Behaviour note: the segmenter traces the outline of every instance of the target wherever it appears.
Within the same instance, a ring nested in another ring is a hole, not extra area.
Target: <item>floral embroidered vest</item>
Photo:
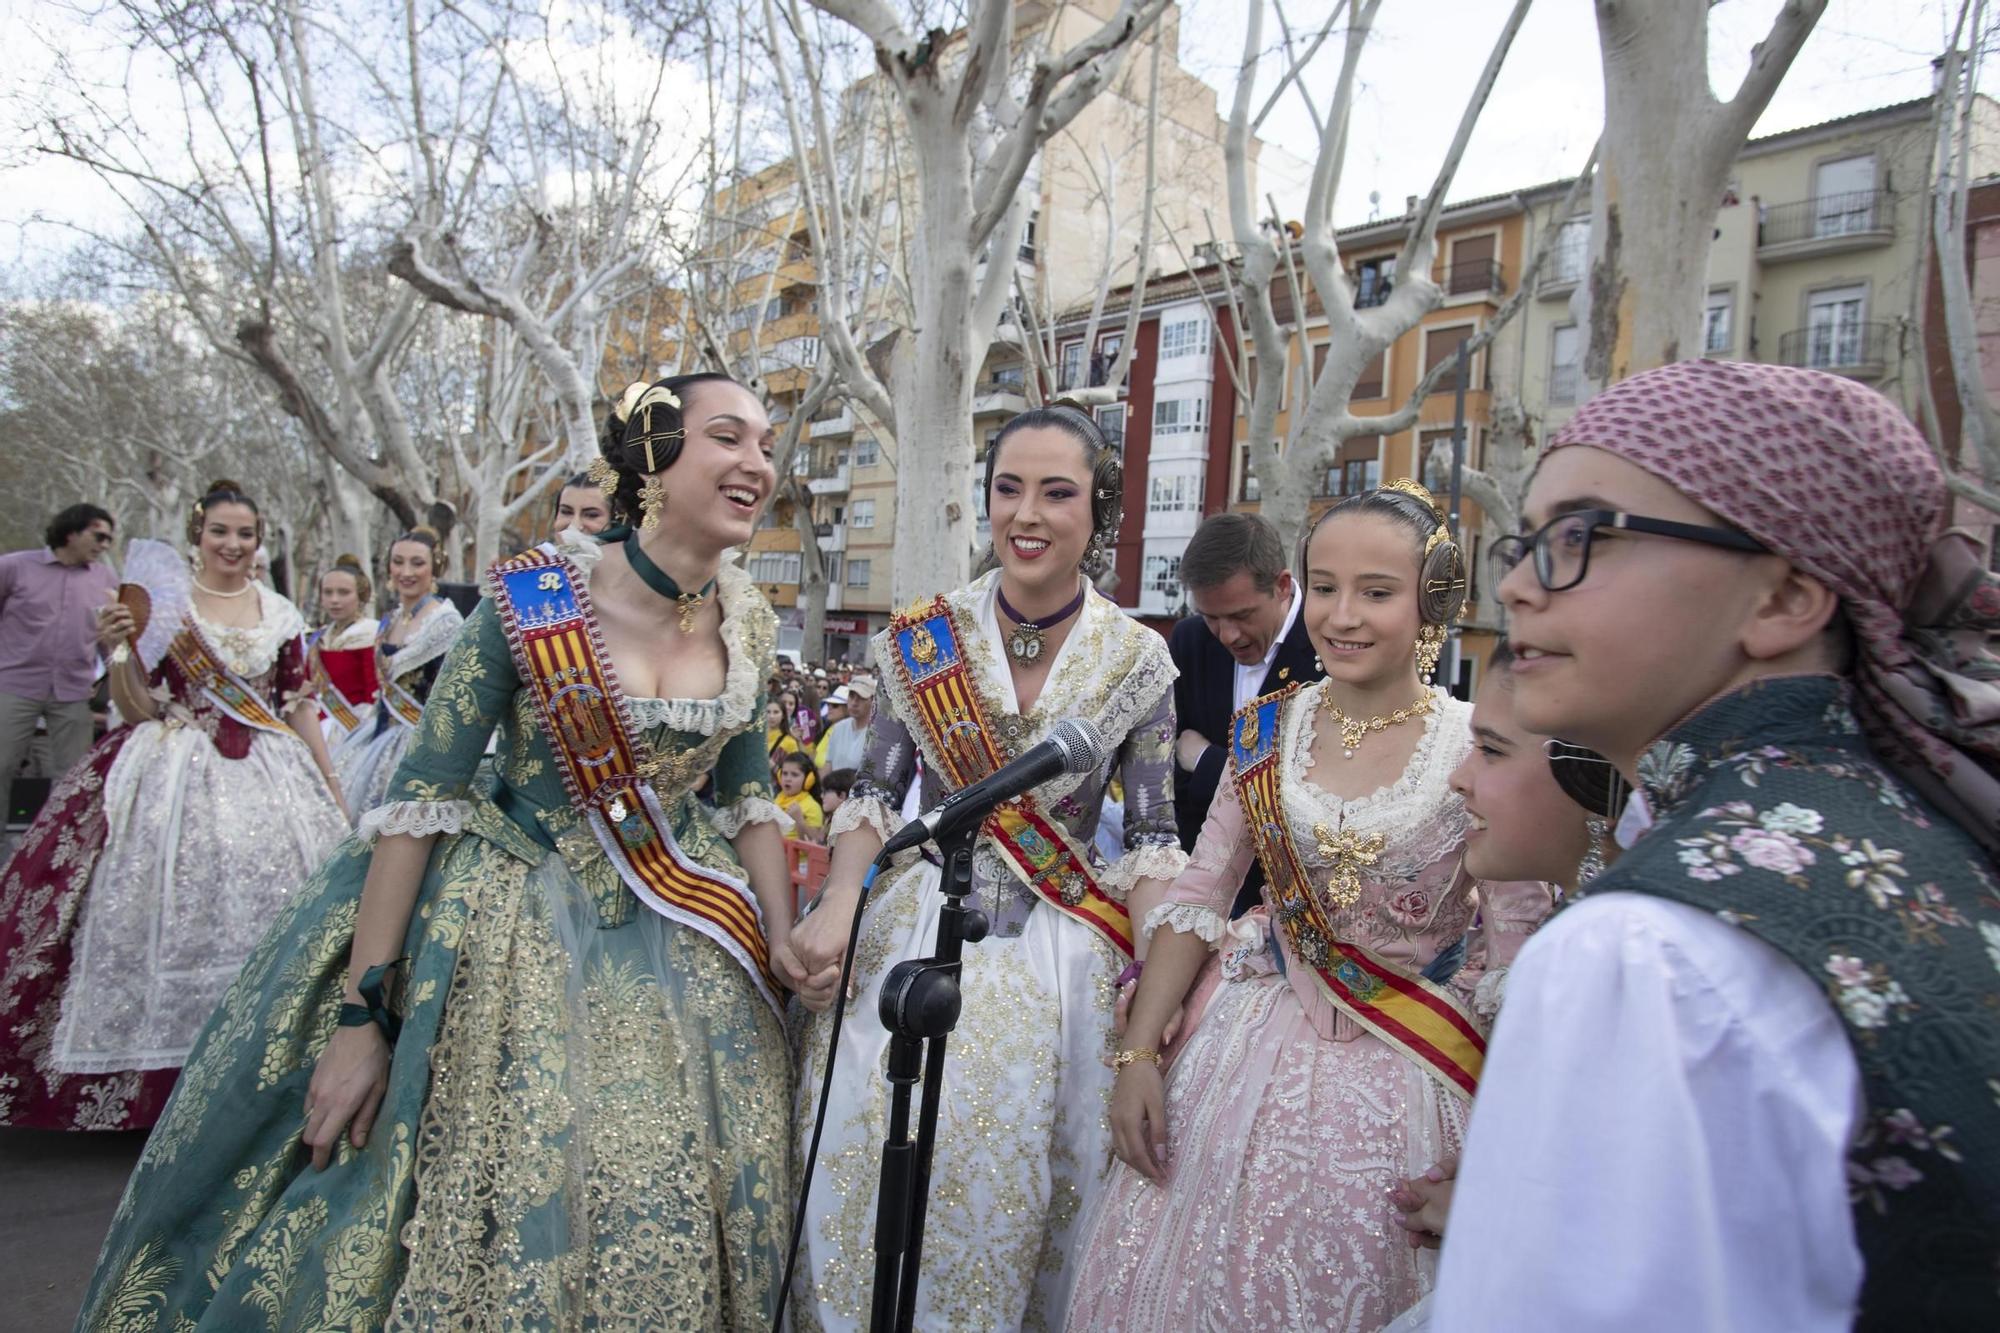
[[[1856,1232],[1866,1267],[1858,1329],[1991,1327],[2000,1303],[2000,877],[1970,837],[1923,802],[1875,760],[1861,737],[1845,685],[1831,676],[1767,680],[1714,701],[1672,731],[1641,758],[1638,775],[1655,823],[1590,890],[1650,893],[1711,911],[1771,944],[1822,985],[1842,1018],[1857,1057],[1868,1107],[1847,1163]]]

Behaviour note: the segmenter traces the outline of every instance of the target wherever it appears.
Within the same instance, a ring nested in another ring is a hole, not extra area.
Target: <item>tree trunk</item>
[[[1588,333],[1584,354],[1584,375],[1600,386],[1699,353],[1702,310],[1717,207],[1737,154],[1820,15],[1827,0],[1785,0],[1734,97],[1723,103],[1711,91],[1708,70],[1709,0],[1595,0],[1605,92],[1604,152],[1593,193],[1590,275],[1571,305]]]

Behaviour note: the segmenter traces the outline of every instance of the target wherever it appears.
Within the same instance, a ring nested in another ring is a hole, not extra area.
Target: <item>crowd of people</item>
[[[320,576],[320,628],[254,576],[263,520],[240,486],[214,482],[191,510],[186,550],[135,540],[112,575],[113,516],[85,504],[56,516],[43,549],[0,558],[0,756],[11,779],[39,721],[58,782],[0,874],[0,1124],[70,1130],[152,1127],[79,1316],[78,1328],[766,1328],[854,1329],[870,1318],[881,1145],[892,1127],[879,1003],[897,962],[929,954],[946,901],[940,861],[918,848],[869,870],[907,821],[1080,718],[1104,740],[1103,760],[998,808],[981,824],[970,877],[988,932],[967,948],[942,1097],[915,1321],[919,1328],[1796,1329],[1991,1327],[2000,1299],[2000,676],[2000,586],[1989,553],[1948,525],[1949,489],[1931,449],[1884,397],[1821,372],[1699,360],[1634,376],[1590,400],[1548,444],[1523,498],[1524,530],[1488,546],[1506,633],[1464,701],[1432,680],[1471,591],[1466,549],[1435,496],[1408,479],[1332,503],[1290,552],[1260,516],[1206,518],[1179,565],[1192,615],[1161,636],[1096,589],[1123,495],[1120,458],[1088,412],[1057,404],[1016,415],[985,453],[988,572],[896,614],[860,665],[781,652],[777,617],[736,562],[775,488],[770,419],[750,389],[718,374],[631,385],[611,410],[597,462],[560,486],[547,541],[491,567],[469,615],[440,591],[446,550],[424,527]],[[795,842],[826,845],[824,883],[801,905]],[[102,675],[117,724],[92,746],[89,696]]]

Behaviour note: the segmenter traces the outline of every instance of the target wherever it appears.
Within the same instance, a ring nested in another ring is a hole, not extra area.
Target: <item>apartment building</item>
[[[1059,309],[1092,296],[1100,282],[1106,234],[1136,235],[1144,199],[1142,161],[1152,46],[1163,51],[1158,119],[1159,209],[1166,227],[1195,235],[1204,210],[1224,211],[1222,142],[1227,130],[1212,89],[1179,64],[1179,7],[1169,7],[1155,32],[1127,56],[1121,75],[1040,153],[1020,187],[1036,200],[1025,233],[1001,262],[1014,264],[1017,293],[1038,308]],[[858,405],[835,403],[808,425],[811,446],[797,462],[812,497],[813,529],[829,575],[826,646],[803,646],[799,584],[803,554],[797,529],[787,515],[772,515],[753,543],[748,566],[781,614],[781,647],[859,661],[890,613],[896,500],[894,442]],[[776,415],[795,409],[819,354],[818,276],[793,164],[784,160],[717,194],[713,211],[748,226],[755,243],[745,247],[740,229],[716,248],[733,275],[724,345],[736,357],[756,342]],[[1013,345],[1019,330],[1003,326],[1002,339],[974,378],[974,449],[983,451],[1007,418],[1029,406],[1028,368]],[[1067,49],[1116,12],[1118,0],[1021,0],[1016,31],[1047,35],[1053,48]],[[882,173],[866,193],[887,238],[897,236],[899,201],[910,185],[886,174],[897,156],[863,153],[864,170]],[[1276,150],[1253,143],[1253,158],[1289,178],[1303,178],[1304,167]],[[896,336],[900,312],[892,307],[866,332],[870,341]],[[871,276],[876,287],[894,286],[886,267]],[[1173,253],[1164,240],[1152,262],[1157,269]],[[1120,413],[1111,412],[1107,424],[1117,431]]]
[[[1920,291],[1931,249],[1925,204],[1932,166],[1931,102],[1919,99],[1749,141],[1744,147],[1716,210],[1716,232],[1703,299],[1702,355],[1828,370],[1857,379],[1893,398],[1915,420],[1922,412]],[[1587,273],[1588,217],[1556,217],[1566,181],[1527,191],[1533,235],[1555,234],[1555,247],[1518,328],[1505,335],[1515,344],[1518,378],[1509,387],[1545,432],[1557,429],[1589,391],[1582,372],[1583,337],[1572,311],[1572,295]],[[2000,167],[2000,107],[1983,96],[1974,100],[1976,177]]]

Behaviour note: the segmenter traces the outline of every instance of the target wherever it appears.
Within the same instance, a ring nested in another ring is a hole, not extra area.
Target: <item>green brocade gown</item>
[[[784,1028],[741,965],[712,940],[641,905],[576,819],[490,598],[471,616],[445,662],[389,797],[289,901],[204,1029],[127,1189],[78,1321],[83,1330],[746,1329],[769,1325],[790,1225],[788,1134],[794,1079]],[[719,587],[729,661],[725,693],[715,700],[627,701],[654,752],[682,759],[655,787],[681,847],[697,862],[742,874],[727,838],[752,821],[776,820],[762,740],[760,696],[774,646],[775,618],[745,574],[725,568]],[[343,1142],[330,1168],[316,1173],[301,1145],[303,1094],[336,1020],[372,837],[382,832],[438,832],[407,935],[401,1028],[383,1105],[363,1150]],[[722,805],[706,809],[690,789],[711,768]],[[595,546],[562,549],[586,575]],[[491,776],[479,765],[497,728]]]

